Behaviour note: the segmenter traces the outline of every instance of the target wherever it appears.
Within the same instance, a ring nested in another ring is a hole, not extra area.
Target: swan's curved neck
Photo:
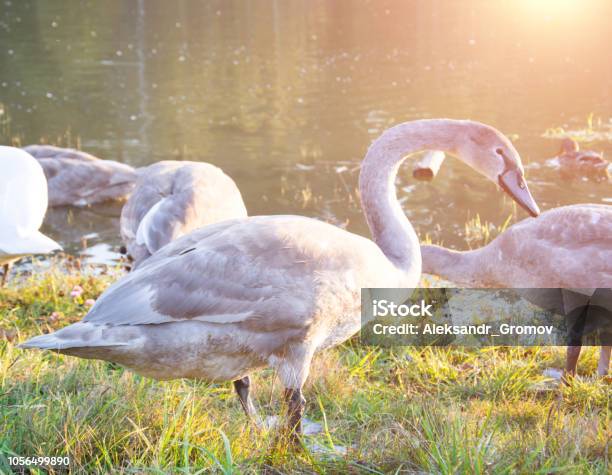
[[[481,285],[486,279],[487,270],[485,266],[487,260],[479,258],[482,253],[484,248],[470,251],[456,251],[442,247],[433,245],[421,245],[422,263],[422,272],[435,275],[457,284],[468,285]]]
[[[374,240],[390,261],[399,269],[412,275],[421,275],[421,257],[418,238],[412,226],[406,217],[396,197],[395,180],[399,167],[407,155],[426,149],[433,149],[456,155],[458,137],[462,137],[460,126],[461,122],[445,119],[432,119],[403,123],[389,129],[371,145],[362,164],[359,180],[359,186],[363,210]]]

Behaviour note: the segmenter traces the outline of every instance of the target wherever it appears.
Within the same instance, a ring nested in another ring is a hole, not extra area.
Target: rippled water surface
[[[76,146],[100,156],[140,166],[164,159],[205,160],[220,166],[238,182],[250,214],[300,214],[318,217],[367,235],[355,190],[359,163],[371,141],[390,125],[410,119],[442,116],[477,119],[495,126],[511,137],[524,160],[532,192],[543,209],[570,203],[612,201],[612,186],[576,180],[564,181],[545,161],[558,152],[559,127],[589,141],[587,145],[612,157],[612,29],[612,2],[591,0],[443,1],[125,1],[64,1],[0,0],[0,138],[3,143],[31,143],[41,141]],[[525,217],[498,189],[455,159],[448,159],[435,183],[415,183],[406,165],[398,182],[398,196],[419,234],[464,249],[464,223],[478,214],[484,220],[500,226],[513,211],[515,220]],[[45,231],[75,251],[86,243],[100,261],[110,258],[118,244],[118,206],[106,206],[87,209],[54,209],[48,213]]]

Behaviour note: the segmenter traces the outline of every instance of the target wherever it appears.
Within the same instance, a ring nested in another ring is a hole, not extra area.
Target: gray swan
[[[138,170],[139,176],[134,191],[122,209],[121,218],[121,235],[126,247],[126,251],[133,260],[135,268],[163,246],[197,228],[228,219],[247,217],[247,212],[240,191],[232,179],[219,168],[207,163],[182,161],[163,161]]]
[[[36,158],[42,167],[47,178],[48,184],[48,195],[49,206],[86,206],[111,200],[124,201],[133,190],[138,174],[132,166],[110,160],[103,160],[85,152],[73,149],[62,148],[48,145],[29,145],[22,149]]]
[[[548,210],[535,219],[528,218],[512,226],[484,247],[469,251],[456,251],[433,245],[421,245],[423,271],[466,286],[483,287],[529,288],[612,288],[612,206],[599,204],[578,204]],[[568,347],[565,372],[570,375],[575,374],[580,347]],[[598,374],[603,376],[608,372],[611,346],[603,346],[598,366]]]
[[[285,389],[288,412],[286,428],[297,440],[305,404],[302,390],[314,353],[339,344],[360,330],[360,289],[372,287],[415,287],[422,273],[419,240],[396,198],[395,177],[407,154],[427,149],[439,149],[456,156],[497,184],[534,215],[539,211],[524,181],[521,159],[509,140],[494,128],[472,121],[433,119],[403,123],[389,129],[371,145],[360,169],[359,186],[363,211],[372,234],[372,240],[315,219],[299,216],[259,216],[228,220],[201,228],[166,245],[134,270],[106,290],[83,320],[51,334],[36,336],[20,347],[46,349],[69,355],[115,362],[155,379],[198,378],[214,381],[232,381],[247,416],[256,417],[249,395],[249,373],[265,367],[275,368]]]

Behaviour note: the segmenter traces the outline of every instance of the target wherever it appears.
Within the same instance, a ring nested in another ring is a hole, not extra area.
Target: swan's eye
[[[503,157],[504,155],[503,150],[500,148],[498,148],[495,150],[497,154]]]

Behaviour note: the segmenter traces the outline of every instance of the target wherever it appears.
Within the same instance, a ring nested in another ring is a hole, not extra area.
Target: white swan
[[[171,241],[197,228],[228,219],[247,217],[247,212],[239,190],[234,181],[219,168],[207,163],[195,162],[163,161],[139,170],[139,177],[134,191],[121,211],[121,233],[127,252],[134,261],[134,268],[159,249]]]
[[[66,205],[85,206],[112,200],[125,200],[133,190],[137,177],[137,173],[132,166],[110,160],[102,160],[92,155],[78,150],[62,148],[48,145],[29,145],[23,149],[36,158],[44,170],[48,182],[49,206],[61,206]]]
[[[533,288],[612,288],[612,206],[597,204],[580,204],[557,208],[544,212],[536,219],[528,218],[512,226],[484,247],[474,250],[460,252],[433,245],[422,245],[423,272],[438,275],[453,282],[464,285],[478,287]],[[601,375],[605,375],[609,367],[611,346],[603,346],[597,371]],[[569,347],[566,372],[572,375],[575,371],[580,347]]]
[[[47,209],[47,185],[42,168],[32,156],[19,149],[0,145],[0,264],[4,269],[1,285],[6,283],[11,264],[20,258],[27,255],[51,253],[55,250],[61,250],[61,246],[38,231],[40,227]]]
[[[159,379],[187,377],[219,381],[233,380],[246,414],[253,415],[253,406],[248,397],[250,372],[268,366],[276,368],[285,391],[289,412],[288,427],[298,432],[305,403],[301,389],[307,377],[313,353],[343,342],[360,329],[360,289],[370,287],[416,287],[421,273],[420,247],[416,234],[397,201],[394,182],[399,167],[408,153],[428,149],[440,149],[457,156],[490,179],[501,184],[520,203],[535,214],[539,211],[525,184],[520,157],[510,142],[495,129],[476,122],[439,119],[403,123],[388,130],[372,144],[362,165],[359,182],[362,204],[374,241],[314,219],[298,216],[260,216],[226,221],[201,228],[165,246],[135,270],[105,291],[84,319],[53,334],[38,336],[24,343],[21,347],[48,349],[75,356],[114,361],[147,376]]]

